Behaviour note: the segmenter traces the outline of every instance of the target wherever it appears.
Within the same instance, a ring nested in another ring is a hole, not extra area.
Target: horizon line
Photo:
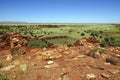
[[[73,22],[74,23],[70,22],[65,23],[61,22],[32,22],[18,21],[0,21],[0,24],[120,24],[120,23],[116,23],[118,22],[114,23],[116,22],[110,23],[112,22],[108,23],[110,22],[106,23],[102,23],[101,21],[101,23],[97,23],[87,22],[81,22],[83,23],[79,22],[80,23],[76,22],[77,23]]]

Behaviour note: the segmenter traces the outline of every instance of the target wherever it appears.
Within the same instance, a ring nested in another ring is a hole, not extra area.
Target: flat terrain
[[[91,36],[96,38],[102,42],[104,43],[104,38],[112,38],[110,37],[114,38],[114,42],[116,43],[112,43],[118,46],[120,46],[120,25],[118,24],[72,24],[74,25],[70,24],[57,24],[59,25],[55,24],[48,25],[42,24],[44,25],[40,24],[42,25],[36,24],[25,24],[27,25],[23,24],[24,25],[20,24],[16,24],[10,25],[12,24],[8,25],[10,24],[6,25],[1,25],[0,28],[0,34],[7,32],[13,32],[18,33],[25,36],[34,36],[40,38],[46,38],[50,37],[50,38],[46,40],[54,44],[55,45],[66,45],[71,44],[82,37],[89,37]],[[62,38],[58,36],[66,36],[66,38],[62,37]],[[57,35],[57,39],[56,37]],[[53,39],[50,39],[51,38]]]

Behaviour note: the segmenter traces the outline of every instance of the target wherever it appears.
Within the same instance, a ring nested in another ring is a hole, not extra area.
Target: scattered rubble
[[[20,66],[20,70],[24,71],[23,72],[27,71],[27,64],[21,64]]]
[[[10,66],[3,67],[2,66],[1,71],[10,71],[13,67],[14,69],[15,65],[8,65]]]
[[[109,58],[106,58],[106,62],[112,64],[113,65],[117,65],[117,61],[114,60]]]
[[[52,68],[59,67],[59,64],[55,63],[50,65],[49,64],[44,66],[46,68]]]
[[[19,48],[12,48],[11,51],[11,55],[15,58],[21,56],[19,55],[23,55],[27,53],[27,51],[25,47],[19,47],[21,48],[17,47]]]
[[[18,34],[12,33],[7,33],[6,35],[5,33],[0,41],[0,75],[7,75],[9,79],[10,80],[57,80],[103,80],[107,79],[112,80],[120,80],[120,57],[119,59],[120,51],[120,47],[115,47],[104,48],[106,54],[102,54],[98,51],[95,51],[95,48],[104,49],[100,47],[100,45],[99,41],[93,38],[83,38],[79,40],[78,40],[69,47],[67,45],[61,46],[52,47],[46,48],[30,48],[27,46],[27,42],[32,39],[34,40],[34,38],[26,37],[22,36]]]
[[[110,78],[110,75],[105,73],[101,73],[101,75],[102,77],[107,79]]]
[[[95,52],[93,51],[87,54],[87,55],[93,58],[98,59],[100,57],[100,53],[99,52]]]
[[[109,72],[113,74],[117,74],[120,73],[120,70],[108,70]]]
[[[70,77],[68,75],[64,75],[62,78],[62,80],[70,80]]]
[[[11,48],[19,47],[26,46],[28,42],[28,40],[26,38],[19,34],[14,33],[10,32],[12,33],[8,33],[4,34],[2,40],[3,38],[3,42],[4,41],[8,44],[9,44]]]
[[[94,43],[94,46],[96,46],[100,45],[100,42],[94,38],[92,37],[88,38],[83,38],[79,40],[77,40],[74,44],[74,46],[79,46],[77,45],[82,46],[88,45],[86,46],[92,46]]]
[[[54,63],[54,61],[48,61],[47,65],[48,64],[49,65]]]
[[[120,54],[116,54],[116,57],[120,58]]]
[[[10,61],[14,58],[13,57],[10,53],[9,56],[8,54],[6,60],[9,61]]]
[[[95,74],[91,73],[89,74],[87,74],[86,77],[88,80],[91,80],[96,78]]]

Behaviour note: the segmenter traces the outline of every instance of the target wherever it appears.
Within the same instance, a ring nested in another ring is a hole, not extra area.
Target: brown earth
[[[115,47],[117,48],[111,47],[107,48],[103,48],[99,46],[99,41],[92,38],[83,38],[77,41],[71,46],[69,47],[65,45],[63,46],[54,47],[50,48],[28,48],[27,46],[28,38],[24,37],[20,35],[18,36],[14,36],[19,34],[13,34],[11,35],[5,34],[0,42],[0,75],[4,75],[7,76],[8,80],[120,80],[120,47]]]

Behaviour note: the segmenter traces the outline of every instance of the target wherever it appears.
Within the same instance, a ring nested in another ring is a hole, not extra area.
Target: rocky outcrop
[[[5,33],[1,38],[1,43],[0,44],[1,50],[5,48],[7,46],[9,47],[6,49],[10,49],[12,57],[15,58],[21,55],[23,55],[27,53],[28,52],[27,49],[28,49],[27,46],[29,40],[33,38],[27,37],[25,37],[19,34],[11,32],[7,32],[9,33]],[[9,57],[7,57],[7,60],[9,61],[12,59]]]
[[[99,45],[100,43],[98,40],[92,37],[88,37],[90,38],[83,38],[76,41],[73,45],[75,46],[82,45],[80,46],[87,45],[91,45],[91,44],[95,45]]]
[[[28,40],[26,38],[19,34],[15,33],[7,33],[3,35],[2,40],[4,41],[9,45],[10,45],[11,48],[19,47],[26,46],[28,42]]]

